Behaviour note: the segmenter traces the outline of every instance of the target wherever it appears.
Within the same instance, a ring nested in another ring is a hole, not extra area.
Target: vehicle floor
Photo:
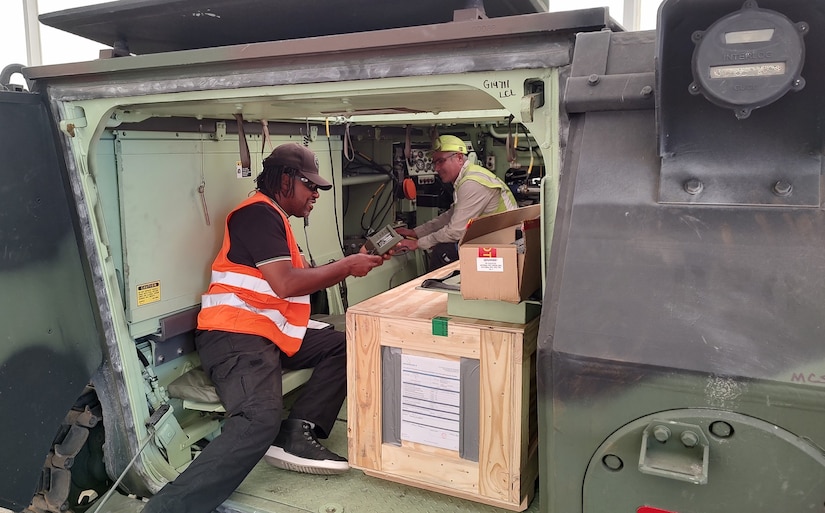
[[[361,470],[351,469],[343,474],[328,476],[301,474],[276,468],[261,461],[221,509],[228,512],[237,511],[254,511],[264,513],[296,513],[301,512],[324,513],[361,513],[416,512],[439,513],[462,512],[501,513],[507,510],[365,475]],[[345,456],[347,451],[346,405],[342,409],[330,437],[321,442],[338,454]],[[539,499],[537,494],[526,511],[531,513],[539,511]]]

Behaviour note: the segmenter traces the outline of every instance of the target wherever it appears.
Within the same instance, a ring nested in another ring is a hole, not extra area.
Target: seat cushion
[[[204,403],[219,403],[220,401],[215,387],[202,367],[197,367],[181,375],[168,385],[167,389],[170,396],[176,398]]]

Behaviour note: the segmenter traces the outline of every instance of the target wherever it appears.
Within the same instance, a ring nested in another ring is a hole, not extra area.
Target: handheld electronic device
[[[365,243],[365,247],[370,254],[383,255],[402,240],[404,238],[396,232],[391,225],[387,225],[368,237]]]

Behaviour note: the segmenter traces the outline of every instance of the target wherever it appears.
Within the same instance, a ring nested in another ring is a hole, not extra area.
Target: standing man
[[[319,267],[310,267],[301,253],[288,222],[289,216],[307,217],[319,195],[319,189],[328,190],[333,186],[319,174],[317,155],[295,142],[278,146],[263,162],[263,170],[256,180],[257,192],[235,208],[227,217],[223,245],[213,263],[211,282],[203,297],[195,343],[204,368],[215,385],[228,416],[220,433],[176,480],[166,485],[146,506],[142,513],[209,513],[230,496],[261,458],[279,468],[315,474],[336,474],[349,469],[347,460],[322,446],[317,438],[328,438],[346,394],[346,335],[332,329],[308,329],[311,293],[335,285],[349,276],[363,276],[389,258],[359,253]],[[300,369],[315,367],[288,417],[283,423],[282,369]]]
[[[458,137],[451,135],[442,135],[434,143],[432,161],[436,172],[444,183],[454,183],[454,201],[450,209],[428,222],[413,229],[401,228],[396,230],[399,235],[413,238],[404,240],[397,246],[401,248],[430,250],[429,270],[432,271],[458,259],[458,242],[464,233],[470,219],[518,208],[515,198],[505,183],[489,170],[469,162],[467,157],[468,151],[466,144]]]

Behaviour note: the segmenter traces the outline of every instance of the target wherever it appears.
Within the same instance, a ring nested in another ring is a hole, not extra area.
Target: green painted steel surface
[[[224,506],[244,511],[264,511],[270,513],[316,512],[325,513],[329,507],[335,513],[386,513],[390,512],[409,513],[454,513],[465,512],[488,513],[503,513],[507,510],[384,480],[366,475],[360,470],[352,469],[345,474],[334,476],[320,476],[304,475],[275,468],[261,461]],[[346,423],[339,421],[326,445],[340,454],[346,454]],[[539,500],[537,496],[526,511],[531,513],[539,511]]]

